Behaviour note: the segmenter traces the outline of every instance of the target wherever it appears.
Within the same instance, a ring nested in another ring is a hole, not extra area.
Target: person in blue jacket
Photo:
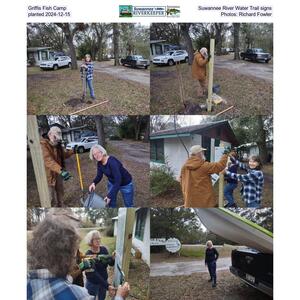
[[[225,208],[233,207],[237,207],[233,194],[238,185],[238,180],[225,175],[225,179],[227,183],[224,188],[224,196],[227,201]],[[238,165],[235,161],[237,154],[235,151],[232,151],[232,157],[230,157],[230,162],[228,165],[228,171],[231,173],[237,174],[238,169]]]
[[[211,240],[207,241],[206,246],[207,246],[205,254],[205,265],[207,266],[210,276],[209,282],[212,282],[212,287],[216,287],[216,282],[217,278],[216,273],[216,262],[219,256],[219,254],[217,250],[213,247],[213,244]]]
[[[102,179],[104,174],[108,179],[108,186],[107,184],[108,193],[104,199],[109,207],[117,207],[117,195],[120,190],[123,198],[125,208],[126,207],[133,207],[134,203],[134,187],[131,174],[127,171],[119,160],[113,156],[109,156],[106,151],[102,146],[98,145],[94,145],[90,150],[90,160],[97,160],[97,174],[92,183],[89,187],[89,191],[92,192],[94,191],[96,186]]]
[[[115,262],[115,253],[113,253],[111,257],[108,258],[106,263],[101,262],[103,261],[95,260],[94,264],[91,269],[85,271],[86,278],[86,282],[85,286],[91,296],[98,296],[98,300],[105,300],[107,291],[109,291],[109,295],[113,295],[115,291],[114,287],[108,283],[108,276],[107,269],[108,265],[113,266]],[[87,244],[91,247],[86,251],[85,255],[91,255],[95,256],[102,255],[110,255],[106,247],[101,245],[101,238],[100,234],[98,230],[92,230],[86,235],[85,240]]]

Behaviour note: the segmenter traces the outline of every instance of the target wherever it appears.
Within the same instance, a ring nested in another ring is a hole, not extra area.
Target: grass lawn
[[[224,117],[236,117],[249,114],[271,114],[273,110],[273,86],[270,82],[247,75],[238,74],[231,70],[215,67],[214,76],[214,82],[220,84],[221,88],[220,96],[227,101],[227,104],[223,103],[215,107],[213,114],[217,113],[233,105],[235,107],[222,115]],[[151,71],[150,106],[151,114],[183,114],[184,110],[180,99],[176,67],[160,67],[151,65]],[[191,103],[205,104],[206,99],[197,97],[198,82],[191,77],[191,66],[182,63],[179,67],[181,72],[187,101]],[[204,109],[200,114],[208,114]]]
[[[45,114],[49,115],[53,114],[66,115],[91,105],[92,104],[80,104],[76,107],[72,107],[64,103],[72,98],[80,98],[82,94],[82,85],[79,70],[61,69],[54,71],[43,71],[36,67],[31,67],[27,69],[27,106],[28,114],[33,114],[40,115]],[[118,114],[122,115],[135,114],[149,114],[149,88],[134,82],[116,78],[107,74],[96,72],[94,74],[94,86],[96,98],[95,104],[109,99],[109,102],[94,108],[86,110],[81,114]]]

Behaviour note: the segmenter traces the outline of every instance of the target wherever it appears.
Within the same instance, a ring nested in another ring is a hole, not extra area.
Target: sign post
[[[118,225],[117,230],[116,249],[116,253],[114,273],[114,278],[113,283],[115,287],[117,287],[124,282],[127,277],[128,277],[131,252],[133,231],[134,224],[135,218],[135,208],[119,208],[118,213]]]

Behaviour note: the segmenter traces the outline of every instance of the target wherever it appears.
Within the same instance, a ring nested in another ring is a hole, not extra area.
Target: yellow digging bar
[[[81,190],[83,191],[83,183],[82,178],[80,165],[80,161],[78,153],[76,153],[77,168],[78,168],[79,177]]]

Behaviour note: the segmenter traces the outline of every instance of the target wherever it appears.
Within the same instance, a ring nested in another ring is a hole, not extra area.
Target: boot
[[[212,278],[211,277],[208,281],[208,282],[212,282]]]

